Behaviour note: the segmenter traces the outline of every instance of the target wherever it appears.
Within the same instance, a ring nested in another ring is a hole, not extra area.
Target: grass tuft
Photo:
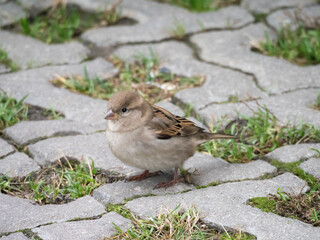
[[[313,105],[314,109],[319,110],[320,112],[320,94],[318,94],[317,98],[314,104]]]
[[[0,131],[7,127],[13,125],[22,120],[27,120],[28,108],[26,105],[22,104],[26,97],[22,98],[21,100],[17,100],[11,97],[6,96],[5,92],[0,92]]]
[[[175,5],[180,6],[192,11],[201,12],[206,11],[215,10],[232,5],[238,5],[240,2],[240,0],[159,0],[157,1]]]
[[[315,29],[308,29],[300,25],[296,30],[292,30],[288,27],[282,28],[277,34],[277,41],[272,41],[266,32],[266,40],[257,44],[254,44],[253,49],[258,51],[266,55],[270,56],[274,56],[283,58],[295,64],[302,65],[314,65],[320,63],[320,25]]]
[[[23,34],[31,36],[40,40],[47,43],[61,43],[69,41],[73,38],[78,36],[87,29],[97,26],[103,26],[110,25],[115,23],[121,18],[120,11],[115,7],[110,10],[104,11],[97,13],[88,13],[81,11],[76,7],[71,5],[66,5],[60,4],[46,13],[36,17],[33,19],[29,19],[25,18],[20,20],[20,24],[19,29]]]
[[[237,240],[235,239],[247,240],[256,239],[255,237],[241,232],[233,233],[229,233],[227,232],[223,233],[210,228],[201,222],[199,213],[195,207],[192,207],[185,211],[181,211],[179,206],[172,211],[165,214],[159,214],[158,217],[147,220],[142,220],[135,217],[132,220],[133,226],[127,232],[123,232],[119,227],[115,225],[115,229],[119,232],[114,236],[106,239],[176,239],[222,239]]]
[[[241,142],[237,142],[234,140],[219,140],[206,142],[200,147],[200,151],[205,151],[211,154],[215,157],[219,157],[231,162],[247,162],[251,160],[256,159],[280,147],[285,145],[312,142],[320,142],[320,129],[316,129],[315,127],[306,124],[294,125],[281,125],[275,115],[265,107],[257,109],[259,110],[253,112],[253,116],[249,117],[241,115],[241,119],[228,124],[224,133],[229,134],[236,135],[240,137]],[[219,126],[213,128],[213,132],[218,132]]]
[[[19,69],[18,65],[11,60],[9,58],[7,53],[4,49],[0,47],[0,64],[2,64],[10,68],[12,72],[19,70]]]
[[[64,161],[58,161],[57,164],[42,169],[24,178],[11,178],[4,175],[0,177],[0,192],[12,195],[34,200],[40,204],[53,204],[66,203],[86,195],[91,194],[94,189],[104,183],[113,181],[114,179],[110,178],[106,173],[98,170],[94,165],[93,160],[91,165],[82,162],[80,163],[69,161],[66,157]]]
[[[123,90],[132,90],[138,92],[150,102],[155,103],[161,100],[170,98],[178,91],[187,88],[199,86],[204,82],[204,77],[184,77],[175,75],[165,68],[160,68],[159,59],[150,48],[150,57],[143,54],[136,54],[134,63],[126,63],[118,58],[112,56],[111,60],[118,69],[118,74],[114,77],[104,80],[97,77],[93,78],[90,78],[85,67],[84,72],[84,77],[75,77],[69,78],[59,77],[52,81],[55,86],[67,88],[72,91],[88,95],[92,97],[104,99],[108,100],[113,93]]]

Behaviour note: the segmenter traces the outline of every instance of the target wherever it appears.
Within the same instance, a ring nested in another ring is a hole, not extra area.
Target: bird
[[[107,112],[105,118],[107,120],[106,129],[106,137],[108,145],[112,153],[120,160],[124,163],[130,166],[145,170],[142,174],[129,177],[128,181],[139,181],[152,176],[158,175],[160,172],[169,170],[174,168],[174,175],[171,181],[157,184],[154,188],[167,188],[185,179],[178,177],[178,170],[188,158],[194,155],[198,145],[207,141],[214,139],[236,139],[236,136],[224,134],[206,132],[206,130],[195,125],[195,123],[183,117],[177,116],[161,107],[148,103],[140,94],[130,91],[119,91],[111,96],[108,102]]]

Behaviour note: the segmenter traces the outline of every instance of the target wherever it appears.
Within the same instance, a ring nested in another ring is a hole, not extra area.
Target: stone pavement
[[[255,98],[261,105],[265,105],[283,122],[304,122],[320,127],[320,111],[311,108],[320,90],[320,65],[304,67],[296,66],[284,60],[261,55],[251,51],[251,42],[263,38],[266,30],[274,36],[273,30],[279,28],[283,22],[290,22],[283,9],[291,10],[299,6],[307,15],[320,17],[320,7],[316,0],[242,0],[241,6],[231,6],[214,12],[192,13],[178,7],[145,0],[124,0],[121,6],[123,15],[136,21],[136,25],[94,28],[83,33],[79,39],[68,43],[47,45],[38,40],[6,30],[0,30],[0,47],[6,50],[10,59],[17,63],[21,70],[15,73],[0,64],[0,90],[17,99],[27,96],[25,103],[46,109],[51,108],[64,114],[64,118],[59,120],[25,121],[5,129],[0,139],[0,173],[12,176],[24,176],[65,156],[82,161],[94,160],[96,167],[128,176],[141,171],[127,166],[115,158],[107,147],[104,135],[105,122],[103,118],[107,105],[106,101],[95,99],[53,86],[50,82],[55,76],[83,75],[85,66],[90,76],[111,77],[117,73],[116,68],[101,56],[92,58],[92,45],[100,52],[110,52],[127,61],[131,61],[136,53],[148,54],[150,46],[161,61],[161,65],[182,76],[206,75],[206,80],[203,86],[178,92],[174,97],[174,102],[162,101],[160,105],[180,115],[185,115],[175,103],[192,104],[195,112],[208,126],[225,116],[234,120],[238,113],[251,115],[246,104],[228,102],[229,96],[237,96],[239,100],[248,100],[247,105],[256,109]],[[210,226],[243,231],[255,235],[259,240],[276,239],[320,239],[320,229],[299,221],[264,212],[246,204],[249,199],[275,193],[279,187],[285,192],[296,193],[308,191],[307,183],[291,173],[280,174],[278,169],[268,162],[273,159],[285,163],[302,161],[300,168],[315,177],[320,178],[320,160],[311,148],[320,150],[320,143],[295,145],[282,147],[270,153],[262,159],[242,164],[231,164],[220,158],[214,158],[204,153],[197,153],[185,163],[184,168],[197,171],[192,184],[180,183],[170,188],[154,190],[153,186],[173,176],[168,173],[139,182],[120,181],[104,185],[94,191],[92,196],[86,196],[67,204],[39,206],[32,201],[0,193],[0,239],[30,239],[21,230],[31,231],[42,239],[101,239],[114,233],[113,222],[125,230],[130,226],[130,221],[116,213],[106,211],[106,204],[124,203],[127,198],[139,197],[125,203],[125,207],[140,217],[156,216],[161,209],[174,209],[179,203],[184,208],[195,205],[200,212],[202,220]],[[10,25],[30,13],[37,14],[50,6],[52,0],[0,0],[0,26]],[[94,12],[115,1],[98,0],[94,1],[69,0],[84,10]],[[177,41],[172,38],[170,30],[178,20],[186,26],[187,41]],[[265,23],[255,23],[253,14],[268,14]],[[200,190],[195,187],[219,182],[219,186],[210,186]],[[12,145],[26,147],[29,151],[18,150]]]

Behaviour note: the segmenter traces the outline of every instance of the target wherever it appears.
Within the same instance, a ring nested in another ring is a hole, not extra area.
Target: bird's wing
[[[188,136],[203,132],[205,130],[201,128],[196,126],[195,127],[195,123],[185,118],[178,116],[174,115],[168,111],[160,107],[153,105],[153,117],[148,126],[150,129],[154,130],[157,138],[160,139],[168,139],[172,137],[179,136]]]

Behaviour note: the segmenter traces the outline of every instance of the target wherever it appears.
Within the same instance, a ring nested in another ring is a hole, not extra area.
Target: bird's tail
[[[226,134],[216,133],[212,133],[204,132],[199,135],[199,139],[201,142],[205,142],[213,139],[238,139],[238,137],[236,136]]]

